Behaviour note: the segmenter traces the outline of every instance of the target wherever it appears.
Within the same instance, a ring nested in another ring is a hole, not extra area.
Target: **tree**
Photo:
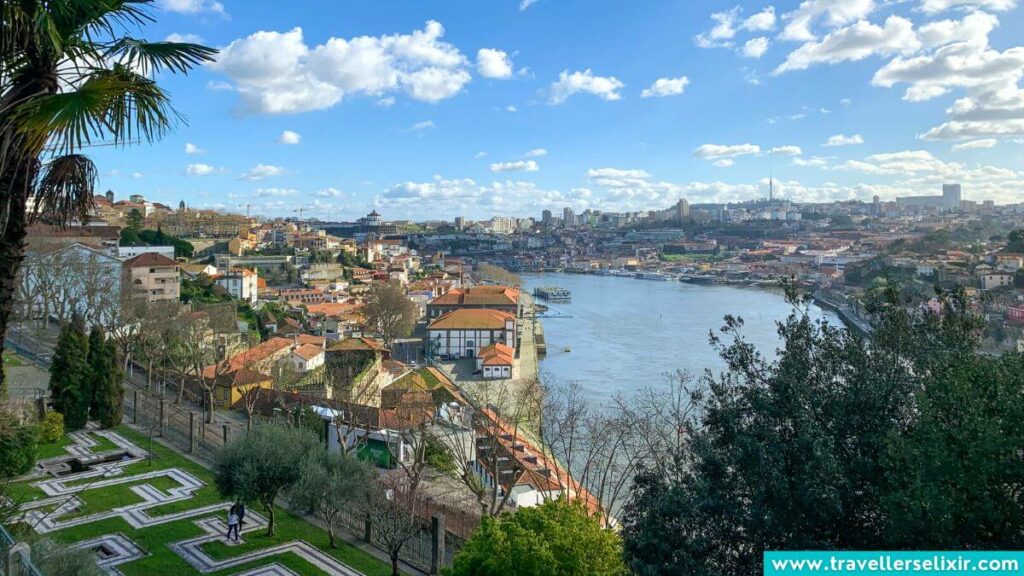
[[[514,513],[495,517],[487,517],[454,558],[451,574],[455,576],[483,575],[490,576],[554,576],[572,574],[607,576],[626,574],[626,570],[622,558],[622,543],[617,533],[602,528],[597,518],[589,514],[583,504],[560,499],[546,502],[536,507],[521,508]]]
[[[237,498],[244,501],[257,502],[263,506],[269,521],[267,535],[274,536],[275,510],[274,503],[278,495],[290,489],[301,479],[302,465],[312,452],[322,449],[315,435],[305,429],[271,424],[257,425],[249,434],[226,445],[216,456],[214,468],[216,485],[222,496]]]
[[[1011,354],[998,358],[967,354],[930,375],[916,403],[920,413],[907,432],[894,437],[885,455],[885,465],[891,488],[882,500],[886,516],[886,537],[892,546],[923,549],[1019,549],[1024,543],[1024,509],[1016,492],[1024,466],[1019,449],[1024,443],[1024,431],[1018,423],[1024,421],[1024,408],[1020,401],[1024,391],[1024,355]]]
[[[411,333],[419,316],[419,311],[417,306],[405,296],[405,291],[398,282],[389,282],[373,285],[366,294],[363,310],[367,325],[376,334],[380,336],[385,346],[390,349],[396,338],[407,336]]]
[[[424,528],[419,518],[424,511],[426,502],[406,476],[398,473],[391,473],[380,477],[378,481],[366,484],[361,502],[362,508],[370,523],[376,542],[389,556],[392,566],[392,576],[400,576],[399,561],[402,548]]]
[[[925,409],[914,401],[936,375],[976,352],[980,324],[971,314],[962,292],[938,295],[943,303],[944,316],[899,307],[899,286],[890,286],[874,308],[873,337],[868,341],[846,330],[810,320],[806,312],[807,300],[788,292],[796,311],[778,327],[783,344],[776,359],[767,358],[742,337],[742,320],[727,316],[722,335],[711,339],[727,365],[727,372],[702,378],[706,388],[691,396],[697,416],[682,432],[686,442],[668,453],[669,468],[662,470],[644,465],[635,480],[623,518],[624,549],[632,571],[643,574],[707,573],[736,575],[760,572],[762,551],[770,549],[884,549],[895,541],[886,518],[891,486],[900,485],[887,464],[889,446]],[[903,533],[916,549],[927,545],[905,527]]]
[[[88,341],[84,331],[84,327],[80,318],[76,317],[72,322],[64,324],[54,352],[50,369],[50,380],[49,387],[54,409],[64,415],[66,428],[70,430],[76,430],[86,426],[91,395],[89,389]]]
[[[90,401],[89,411],[92,419],[100,423],[103,428],[111,428],[121,423],[124,393],[123,384],[124,374],[118,360],[115,342],[107,339],[103,329],[95,325],[89,334],[88,364],[89,368],[87,389]]]
[[[39,572],[48,576],[102,576],[107,573],[98,566],[96,560],[97,556],[91,549],[68,545],[64,545],[45,538],[37,538],[30,541],[32,562]]]
[[[1008,244],[1006,250],[1007,252],[1016,253],[1024,253],[1024,229],[1016,230],[1009,233],[1008,238]]]
[[[147,0],[30,0],[0,3],[0,19],[3,23],[0,43],[0,171],[0,350],[3,346],[12,308],[14,285],[23,253],[28,223],[40,217],[61,225],[75,218],[86,220],[98,172],[90,159],[78,152],[96,140],[122,145],[141,139],[153,142],[174,126],[178,117],[170,105],[168,96],[150,76],[162,72],[184,72],[212,58],[216,51],[196,44],[168,42],[149,43],[119,33],[140,27],[153,19],[146,10]],[[0,368],[0,394],[4,389],[3,373]]]
[[[374,482],[376,474],[370,465],[355,457],[336,452],[317,451],[310,454],[302,465],[299,481],[289,491],[290,504],[302,513],[315,515],[326,525],[331,549],[336,547],[336,532],[342,524],[342,514],[353,509],[360,496],[365,494],[366,486]]]
[[[36,426],[28,422],[26,418],[6,406],[0,406],[0,482],[20,476],[29,472],[35,464],[37,456],[38,430]]]

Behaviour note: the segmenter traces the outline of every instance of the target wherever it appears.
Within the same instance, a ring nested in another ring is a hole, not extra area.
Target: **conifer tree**
[[[66,430],[74,430],[84,427],[88,420],[89,394],[88,340],[85,334],[82,319],[76,315],[72,322],[64,325],[55,350],[50,370],[50,390],[54,409],[64,415]]]
[[[124,395],[123,384],[123,370],[117,358],[117,352],[115,343],[103,337],[101,328],[94,328],[93,333],[99,332],[100,336],[94,341],[92,334],[90,336],[90,369],[92,400],[90,407],[90,413],[93,420],[97,422],[104,428],[110,428],[119,424],[122,418],[122,408]]]

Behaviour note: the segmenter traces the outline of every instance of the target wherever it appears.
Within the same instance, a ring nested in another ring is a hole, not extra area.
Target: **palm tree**
[[[155,0],[1,0],[0,5],[0,219],[0,352],[3,348],[12,308],[15,280],[24,252],[27,225],[38,219],[62,226],[75,218],[85,220],[92,201],[97,172],[95,165],[79,151],[95,142],[119,146],[158,139],[182,120],[170,105],[169,95],[151,78],[158,72],[184,73],[203,62],[212,60],[216,50],[192,43],[148,42],[127,35],[153,20],[147,8]],[[0,367],[0,394],[5,393],[3,371]]]

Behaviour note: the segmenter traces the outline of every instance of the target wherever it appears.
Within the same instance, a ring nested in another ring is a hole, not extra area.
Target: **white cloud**
[[[816,39],[811,27],[820,22],[829,27],[843,26],[866,17],[876,8],[874,0],[804,0],[796,10],[783,14],[782,19],[786,24],[780,36],[783,40],[806,42]]]
[[[952,8],[961,7],[981,8],[996,11],[1005,11],[1010,10],[1016,7],[1016,0],[923,0],[921,4],[921,9],[927,13],[935,13],[945,11]]]
[[[794,166],[807,167],[820,167],[827,166],[829,162],[829,157],[812,156],[811,158],[805,158],[797,156],[799,157],[794,157],[792,162]]]
[[[735,164],[735,160],[728,158],[723,158],[713,162],[713,165],[717,167],[730,167]]]
[[[761,58],[767,51],[770,43],[768,37],[756,37],[758,38],[753,38],[744,43],[742,50],[743,56],[750,58]]]
[[[421,121],[414,124],[410,127],[410,131],[421,131],[436,128],[435,123],[431,120],[424,120],[426,121]]]
[[[195,163],[193,164],[189,164],[186,168],[186,175],[191,176],[202,176],[211,174],[217,171],[217,169],[210,165],[202,163]]]
[[[505,107],[505,111],[510,113],[514,113],[517,112],[517,107],[513,105],[509,105]]]
[[[995,147],[998,143],[997,139],[990,138],[984,139],[973,140],[954,145],[952,149],[956,151],[960,150],[977,149],[987,149]]]
[[[544,156],[548,154],[547,150],[543,148],[536,148],[527,152],[524,156],[529,157],[539,157]]]
[[[769,31],[775,28],[776,18],[775,8],[769,5],[760,12],[754,14],[746,18],[741,25],[742,29],[758,32]]]
[[[889,16],[882,27],[862,20],[849,26],[833,31],[818,41],[808,41],[789,54],[784,62],[773,71],[776,75],[795,70],[803,70],[818,64],[834,64],[846,61],[858,61],[874,55],[910,54],[916,51],[922,46],[913,29],[913,23],[908,19],[897,16]]]
[[[483,48],[478,51],[476,62],[477,70],[480,75],[486,78],[510,78],[513,74],[513,66],[511,60],[506,52],[497,49]]]
[[[389,108],[395,104],[395,98],[391,96],[387,96],[379,99],[375,102],[375,105],[385,108]]]
[[[590,68],[581,72],[577,71],[570,74],[567,69],[561,72],[558,80],[550,86],[550,104],[560,104],[564,102],[571,96],[578,93],[587,93],[595,95],[604,100],[610,101],[619,100],[622,96],[617,92],[626,85],[614,77],[594,76]]]
[[[252,196],[257,197],[281,197],[298,195],[299,191],[292,188],[276,188],[273,187],[269,188],[259,188],[253,191]]]
[[[208,81],[206,87],[211,90],[220,91],[233,91],[234,87],[231,83],[222,81]]]
[[[184,147],[184,151],[186,155],[199,155],[204,153],[205,151],[200,148],[192,143],[186,143]]]
[[[795,145],[784,145],[771,148],[768,152],[773,155],[799,156],[803,153],[800,147]]]
[[[227,15],[223,5],[219,2],[214,0],[159,0],[158,5],[160,8],[166,11],[193,15],[207,13],[217,14],[226,17]]]
[[[541,0],[521,0],[519,4],[519,11],[525,11],[534,4]]]
[[[173,33],[166,36],[164,41],[178,43],[191,43],[198,44],[203,42],[203,38],[196,34],[187,33],[185,34]]]
[[[479,159],[483,158],[488,156],[488,153],[485,151],[478,151],[474,156],[474,158]]]
[[[736,35],[736,22],[740,12],[740,7],[738,6],[727,11],[715,13],[712,13],[710,17],[716,23],[710,31],[698,34],[694,39],[695,43],[701,48],[727,47],[732,45],[731,39]]]
[[[704,144],[694,150],[693,156],[707,160],[712,160],[724,158],[732,158],[740,156],[758,154],[761,150],[759,146],[753,144],[745,143],[746,144],[730,145]]]
[[[658,97],[662,97],[682,94],[690,82],[687,76],[682,76],[677,78],[659,78],[648,88],[644,89],[641,94],[641,98]]]
[[[490,164],[489,168],[491,172],[503,172],[520,171],[535,172],[540,168],[535,160],[520,160],[518,161],[502,162]]]
[[[296,145],[300,143],[302,136],[298,133],[294,131],[288,130],[284,130],[277,139],[277,143],[287,145]]]
[[[252,181],[259,180],[269,177],[278,176],[285,172],[283,168],[278,166],[263,164],[257,164],[248,171],[242,174],[239,179]]]
[[[230,43],[209,67],[228,76],[234,84],[247,110],[265,113],[291,113],[330,108],[347,96],[368,95],[384,99],[393,94],[405,94],[416,100],[432,103],[456,96],[471,79],[468,60],[456,47],[441,40],[445,29],[437,21],[428,21],[423,29],[404,34],[329,39],[323,44],[311,48],[304,42],[302,28],[295,28],[287,32],[261,31]]]
[[[847,136],[844,134],[835,134],[837,135],[830,136],[824,146],[829,147],[835,147],[864,144],[864,140],[862,136],[858,134]]]
[[[340,190],[332,187],[327,187],[316,191],[315,195],[319,197],[340,198],[348,196]]]

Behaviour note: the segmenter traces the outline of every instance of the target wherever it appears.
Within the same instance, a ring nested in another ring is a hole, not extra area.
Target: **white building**
[[[258,275],[255,271],[244,268],[234,268],[225,273],[214,278],[215,283],[225,288],[231,296],[237,299],[250,302],[255,303],[257,299],[258,287]]]
[[[514,352],[516,345],[516,317],[512,313],[489,309],[457,309],[443,315],[429,324],[428,329],[432,354],[443,357],[460,358],[475,358],[480,350],[492,344],[499,343],[506,345]]]
[[[300,373],[304,373],[317,368],[324,364],[325,354],[324,349],[320,346],[313,344],[304,344],[292,350],[288,358],[295,370]]]
[[[175,252],[173,246],[117,246],[115,254],[118,258],[125,259],[131,258],[146,253],[156,253],[173,260],[175,259]]]

